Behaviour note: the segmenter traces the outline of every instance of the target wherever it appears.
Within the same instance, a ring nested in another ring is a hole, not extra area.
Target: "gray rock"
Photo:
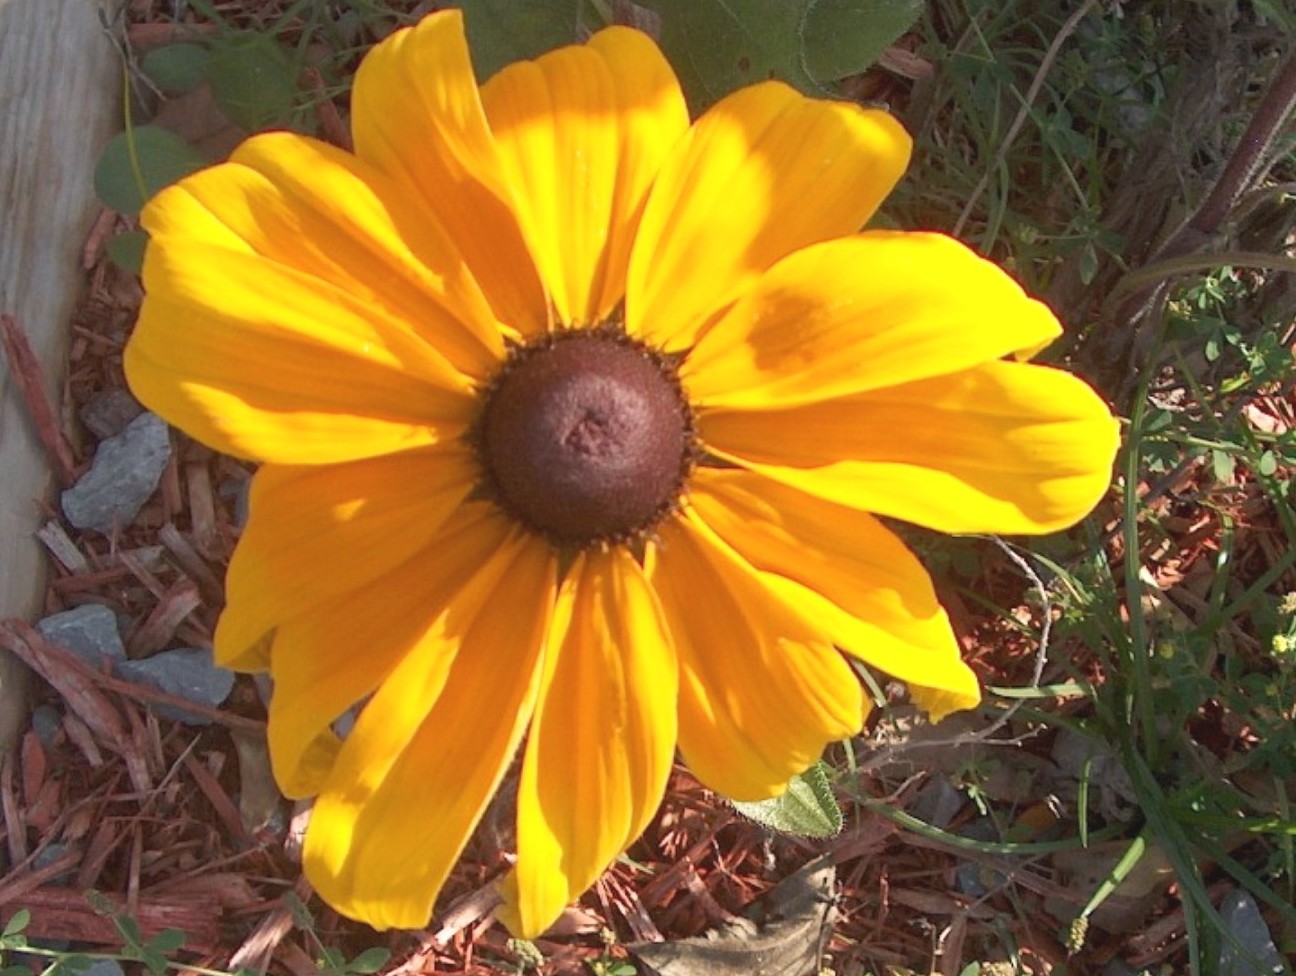
[[[1289,972],[1253,897],[1245,890],[1237,889],[1225,895],[1221,901],[1219,911],[1226,930],[1236,941],[1236,945],[1225,936],[1221,950],[1219,970],[1220,976],[1280,976]]]
[[[215,665],[210,650],[195,648],[183,648],[159,653],[142,660],[124,661],[117,666],[116,673],[121,679],[149,686],[209,707],[219,706],[228,696],[232,690],[235,678],[233,672]],[[204,716],[165,704],[149,705],[157,715],[191,725],[200,726],[210,724],[210,720]]]
[[[127,425],[144,412],[143,406],[125,389],[111,389],[94,394],[78,412],[78,416],[84,426],[100,440],[111,438],[121,433]]]
[[[992,892],[1001,888],[1008,883],[1006,876],[986,863],[968,860],[958,864],[955,873],[955,883],[960,891],[974,898],[984,898]],[[974,840],[988,842],[998,842],[1002,840],[998,826],[990,817],[982,817],[969,823],[958,831],[959,835]]]
[[[966,796],[951,784],[948,778],[941,774],[935,774],[921,788],[908,812],[913,816],[940,829],[946,828],[966,803]]]
[[[59,710],[53,706],[46,704],[42,704],[33,709],[31,717],[31,725],[42,745],[49,747],[53,746],[56,737],[61,727],[62,716]]]
[[[45,639],[71,651],[92,667],[99,669],[106,659],[113,666],[127,658],[120,635],[116,615],[108,607],[97,604],[87,604],[43,618],[35,626]]]
[[[78,970],[79,976],[124,976],[124,971],[119,961],[112,959],[99,959],[91,961],[86,968]]]
[[[172,452],[166,423],[152,413],[144,413],[128,424],[122,432],[101,442],[97,448],[90,468],[74,486],[61,494],[62,508],[70,523],[77,527],[108,533],[116,526],[127,527],[157,487]]]
[[[51,842],[37,852],[32,861],[32,869],[38,871],[53,864],[75,849],[72,845],[61,842]],[[55,886],[65,885],[71,882],[75,875],[75,865],[64,872],[50,879],[50,883]]]
[[[1130,777],[1117,757],[1094,739],[1067,728],[1062,728],[1057,735],[1051,755],[1052,760],[1062,772],[1078,782],[1087,775],[1093,793],[1097,794],[1099,811],[1106,820],[1127,821],[1138,807],[1139,799]]]

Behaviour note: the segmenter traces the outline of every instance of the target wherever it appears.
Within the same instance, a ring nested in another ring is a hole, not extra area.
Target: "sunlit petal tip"
[[[356,154],[402,184],[409,195],[432,213],[451,237],[498,320],[524,336],[539,333],[549,326],[550,305],[517,216],[518,189],[507,173],[488,124],[470,58],[460,9],[448,8],[429,15],[413,27],[396,32],[369,52],[357,72],[352,94],[352,123]]]
[[[334,908],[378,928],[424,926],[440,889],[516,752],[533,712],[540,683],[542,652],[556,581],[556,562],[548,546],[515,532],[485,556],[478,570],[462,582],[462,590],[428,621],[413,647],[403,641],[400,633],[389,639],[400,660],[388,669],[346,737],[314,807],[302,855],[307,878]],[[418,564],[424,570],[462,575],[466,567],[456,559],[448,570],[429,559]],[[528,608],[520,613],[496,613],[499,606]],[[418,592],[408,581],[400,592]]]
[[[668,622],[679,659],[680,677],[679,733],[681,751],[690,768],[704,784],[733,800],[764,799],[783,791],[789,779],[818,759],[827,744],[858,732],[864,711],[860,682],[821,626],[792,609],[785,600],[775,599],[768,580],[693,515],[662,528],[660,548],[649,572]]]
[[[532,61],[515,63],[499,71],[482,88],[483,103],[505,176],[517,191],[514,204],[559,321],[566,325],[590,324],[608,318],[624,294],[626,265],[646,196],[667,151],[688,127],[688,113],[677,82],[661,53],[644,34],[622,28],[608,28],[585,45],[560,48]]]
[[[959,669],[951,668],[946,674],[948,681],[942,687],[931,687],[909,682],[908,686],[910,697],[916,705],[925,711],[932,722],[938,722],[953,713],[978,707],[982,699],[980,687],[975,675],[965,664]]]
[[[1039,535],[1072,526],[1093,509],[1109,486],[1120,429],[1108,406],[1083,380],[1057,369],[1031,364],[997,361],[958,373],[781,410],[717,410],[700,413],[699,430],[709,450],[730,461],[819,498],[953,533],[992,532]]]
[[[811,99],[778,82],[766,82],[733,92],[708,110],[668,156],[650,194],[631,257],[627,283],[627,328],[668,348],[688,348],[718,313],[780,259],[808,245],[854,233],[870,219],[904,172],[912,143],[898,122],[885,113],[845,103]]]
[[[964,370],[1054,339],[1062,329],[1048,307],[1026,296],[1018,283],[997,266],[947,236],[929,233],[872,231],[803,248],[776,264],[695,344],[681,372],[698,406],[767,409],[835,398]]]
[[[975,679],[961,659],[958,643],[925,568],[894,533],[869,514],[809,495],[741,469],[698,471],[690,501],[698,517],[760,573],[769,599],[781,601],[810,624],[821,627],[837,646],[864,662],[906,682],[950,690],[965,699],[976,692]]]
[[[518,792],[518,863],[505,889],[506,923],[515,934],[529,938],[543,931],[637,838],[657,810],[670,772],[676,743],[677,660],[661,606],[643,571],[627,552],[617,549],[580,555],[560,587],[550,628],[540,695],[524,756]]]

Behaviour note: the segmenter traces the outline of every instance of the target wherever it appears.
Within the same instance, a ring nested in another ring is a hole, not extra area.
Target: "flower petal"
[[[542,690],[526,748],[518,794],[518,862],[506,886],[507,904],[502,916],[511,931],[526,939],[539,935],[640,835],[658,808],[672,765],[676,741],[676,693],[678,678],[675,656],[656,597],[637,563],[623,548],[581,555],[562,584],[551,627]]]
[[[510,538],[509,523],[487,504],[468,504],[448,519],[432,541],[412,557],[364,585],[281,623],[274,634],[270,662],[275,691],[271,701],[268,736],[275,777],[288,796],[309,796],[319,791],[339,745],[329,727],[340,715],[372,693],[413,655],[430,668],[437,660],[448,669],[458,645],[522,544]]]
[[[837,646],[861,660],[919,688],[936,707],[933,720],[953,710],[975,707],[981,698],[976,678],[960,657],[958,644],[926,571],[904,544],[875,518],[853,508],[824,501],[740,469],[700,468],[694,473],[689,502],[700,519],[762,575],[763,582],[777,598],[823,628]]]
[[[357,155],[397,178],[435,214],[463,256],[471,274],[479,282],[498,319],[526,335],[544,330],[548,320],[548,303],[512,208],[515,194],[503,170],[483,112],[463,30],[463,14],[456,8],[429,14],[414,27],[394,32],[367,55],[357,72],[352,95],[352,126]]]
[[[1047,533],[1072,525],[1091,511],[1108,487],[1120,428],[1105,404],[1084,381],[1058,370],[1030,364],[995,361],[961,373],[919,381],[851,397],[782,410],[704,410],[697,422],[707,448],[721,457],[817,497],[949,532]]]
[[[269,661],[254,651],[277,624],[329,603],[390,572],[425,547],[474,486],[475,466],[467,450],[456,444],[341,464],[304,467],[265,465],[254,475],[250,495],[250,517],[233,555],[226,579],[227,605],[215,633],[215,655],[223,666],[262,671]]]
[[[1027,297],[1006,273],[953,239],[939,234],[877,231],[832,241],[798,251],[774,266],[696,344],[683,364],[682,375],[694,404],[721,407],[788,407],[960,371],[1054,339],[1062,330],[1047,307]]]
[[[517,190],[516,208],[533,246],[533,255],[561,323],[580,326],[607,319],[623,298],[630,247],[649,187],[669,149],[689,125],[687,108],[672,71],[652,41],[639,31],[615,27],[599,32],[586,46],[561,48],[532,62],[518,62],[500,71],[482,88],[482,99],[506,175]]]
[[[679,746],[689,767],[705,785],[734,800],[757,800],[781,794],[790,779],[818,759],[827,744],[859,732],[866,707],[858,679],[823,633],[773,599],[758,574],[696,518],[687,514],[661,527],[660,540],[648,562],[649,576],[667,618],[680,665]]]
[[[556,584],[554,560],[548,546],[524,536],[511,549],[508,566],[477,609],[452,606],[438,646],[413,648],[372,697],[343,745],[331,774],[315,804],[304,845],[303,861],[307,878],[326,901],[342,913],[381,929],[425,926],[440,889],[507,768],[531,718],[539,681],[541,653]]]
[[[209,446],[237,456],[287,464],[341,462],[431,444],[459,436],[475,409],[470,380],[403,323],[386,317],[381,310],[316,278],[252,255],[168,235],[155,238],[147,250],[143,278],[148,295],[125,353],[125,368],[132,391],[143,403]]]
[[[227,163],[201,171],[159,195],[146,209],[142,221],[155,237],[179,236],[248,251],[327,282],[369,307],[381,308],[391,320],[405,323],[478,381],[484,379],[503,356],[503,338],[478,285],[465,268],[455,244],[420,200],[373,167],[332,146],[293,133],[275,132],[253,137],[242,144]]]
[[[672,351],[689,347],[709,321],[781,258],[805,246],[855,232],[869,219],[903,173],[912,143],[898,122],[886,113],[851,104],[806,98],[781,83],[769,82],[738,90],[713,106],[674,148],[652,188],[631,256],[627,285],[627,328],[633,333]]]

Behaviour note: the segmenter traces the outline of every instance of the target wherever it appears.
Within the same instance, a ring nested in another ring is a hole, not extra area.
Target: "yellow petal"
[[[513,210],[514,189],[505,175],[483,112],[464,36],[461,10],[449,9],[428,15],[414,27],[394,32],[367,55],[356,74],[352,96],[353,132],[357,155],[397,178],[437,216],[491,304],[497,318],[525,335],[542,331],[548,323],[548,303]]]
[[[303,467],[266,465],[254,475],[250,495],[250,517],[232,557],[226,580],[227,606],[216,627],[215,650],[218,662],[228,667],[264,668],[268,664],[248,655],[277,624],[322,606],[386,574],[424,548],[471,490],[477,473],[473,460],[462,446],[455,444],[342,464]]]
[[[268,736],[276,779],[289,796],[307,796],[318,792],[331,764],[320,764],[323,758],[336,752],[336,741],[329,729],[333,721],[384,683],[398,666],[414,655],[430,667],[437,660],[447,667],[479,608],[493,591],[521,544],[510,540],[509,524],[490,505],[466,504],[446,522],[433,539],[410,558],[368,582],[279,624],[271,650],[271,674],[276,688],[271,702]]]
[[[948,236],[925,233],[870,232],[800,250],[773,267],[700,339],[684,363],[682,375],[694,404],[721,407],[788,407],[960,371],[1053,339],[1062,329],[1046,306],[1029,298],[1006,273]]]
[[[705,785],[735,800],[757,800],[781,794],[790,779],[817,760],[827,744],[859,732],[865,707],[858,679],[819,628],[812,628],[774,599],[756,572],[695,517],[687,515],[664,525],[647,567],[667,618],[680,667],[679,729],[680,749],[691,770]]]
[[[627,327],[634,333],[673,351],[691,346],[706,324],[780,259],[800,248],[857,231],[871,216],[901,176],[909,158],[911,139],[888,113],[844,103],[809,99],[780,83],[768,82],[739,90],[713,106],[672,150],[650,194],[631,257],[627,286]]]
[[[148,295],[125,353],[125,371],[133,392],[142,402],[208,446],[236,456],[288,464],[340,462],[433,444],[459,436],[471,420],[474,404],[470,381],[408,326],[321,280],[259,257],[169,235],[153,239],[145,256],[144,281]]]
[[[954,710],[975,707],[981,700],[976,677],[961,659],[958,644],[926,571],[898,538],[867,513],[815,498],[742,470],[703,468],[696,471],[691,484],[690,504],[700,519],[755,569],[775,597],[822,628],[842,650],[922,690],[937,719]]]
[[[600,32],[585,47],[568,47],[503,69],[482,88],[482,99],[507,177],[517,189],[516,208],[532,243],[534,257],[561,323],[569,325],[590,324],[607,318],[624,296],[626,264],[647,191],[667,151],[688,126],[687,108],[671,69],[650,39],[639,31],[614,27]]]
[[[698,418],[699,431],[709,451],[817,497],[949,532],[1047,533],[1072,525],[1091,511],[1106,490],[1119,437],[1118,424],[1100,398],[1082,380],[1061,371],[1029,364],[996,361],[964,372],[786,410],[706,410]]]
[[[332,146],[293,133],[277,132],[255,136],[242,144],[227,163],[199,172],[160,194],[146,208],[142,222],[155,238],[173,236],[249,252],[325,281],[370,308],[379,308],[392,320],[405,323],[478,381],[487,377],[503,355],[503,338],[477,283],[467,271],[453,241],[417,197],[373,167]]]
[[[518,862],[507,889],[507,904],[501,916],[515,935],[530,939],[540,934],[638,837],[656,812],[669,777],[676,741],[677,663],[656,597],[636,562],[625,550],[618,548],[580,556],[561,587],[547,646],[544,680],[525,753],[518,794]]]
[[[335,766],[314,808],[304,844],[303,861],[307,878],[326,901],[343,914],[381,929],[425,926],[440,889],[509,764],[531,716],[539,681],[541,651],[556,587],[554,560],[547,546],[525,538],[478,613],[451,611],[443,646],[409,653],[372,697],[340,750]]]

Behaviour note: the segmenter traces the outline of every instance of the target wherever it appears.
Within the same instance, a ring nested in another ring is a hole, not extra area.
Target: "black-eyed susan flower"
[[[924,569],[876,515],[955,532],[1043,533],[1075,523],[1105,491],[1118,428],[1098,396],[1071,375],[1011,358],[1058,335],[1057,319],[996,267],[940,234],[860,231],[906,168],[911,141],[887,113],[805,97],[773,81],[731,94],[691,125],[675,76],[646,35],[616,27],[475,85],[458,12],[446,10],[388,38],[363,61],[353,91],[354,154],[287,132],[252,137],[229,160],[166,189],[147,208],[146,300],[125,360],[130,384],[144,402],[204,443],[256,462],[249,522],[232,561],[215,650],[223,664],[272,673],[269,738],[275,774],[289,796],[317,797],[304,848],[305,871],[326,902],[377,927],[422,925],[468,836],[519,749],[516,866],[507,884],[506,920],[519,935],[540,933],[641,833],[659,805],[677,747],[701,782],[736,800],[775,796],[831,742],[858,732],[867,706],[848,656],[902,679],[935,718],[980,698]],[[343,739],[333,723],[360,703],[358,719]]]

